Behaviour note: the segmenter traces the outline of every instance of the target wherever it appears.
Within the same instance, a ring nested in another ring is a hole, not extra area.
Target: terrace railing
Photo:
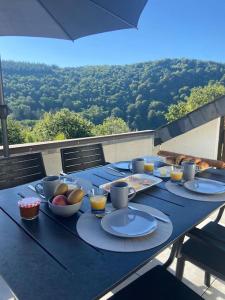
[[[127,133],[93,137],[82,138],[59,141],[53,141],[34,143],[15,145],[10,145],[10,152],[13,156],[13,154],[29,153],[34,152],[42,152],[47,174],[56,174],[63,170],[62,169],[60,153],[60,148],[73,147],[77,145],[85,145],[89,144],[102,143],[106,161],[108,162],[112,162],[131,159],[140,156],[147,156],[153,154],[154,142],[154,131],[150,130],[145,131],[129,132]],[[0,150],[0,155],[3,155],[1,148]]]

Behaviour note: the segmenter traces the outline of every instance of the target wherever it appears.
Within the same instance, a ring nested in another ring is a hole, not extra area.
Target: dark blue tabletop
[[[46,299],[96,299],[108,291],[142,266],[204,219],[215,210],[222,206],[222,202],[206,202],[196,201],[176,196],[165,189],[165,183],[163,182],[158,185],[138,194],[135,198],[135,202],[151,206],[159,209],[171,218],[173,225],[173,232],[170,238],[160,246],[145,251],[132,253],[118,253],[94,248],[81,240],[76,231],[76,223],[80,214],[89,208],[88,198],[85,199],[80,212],[74,216],[66,219],[54,216],[45,204],[42,205],[38,219],[33,222],[20,220],[19,211],[17,205],[18,197],[17,193],[20,192],[27,196],[33,193],[26,185],[0,191],[0,273],[19,299],[25,300]],[[75,173],[77,177],[88,179],[96,186],[115,180],[117,176],[108,171],[106,166]],[[200,175],[225,182],[225,172],[221,170],[208,170]]]

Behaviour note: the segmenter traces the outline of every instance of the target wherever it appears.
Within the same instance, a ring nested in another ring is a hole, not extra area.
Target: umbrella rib
[[[47,13],[53,20],[56,24],[56,25],[60,27],[60,28],[66,35],[69,39],[73,41],[74,40],[73,38],[65,29],[55,17],[45,6],[42,2],[41,0],[36,0],[39,4]]]
[[[96,6],[101,9],[105,11],[112,16],[115,17],[124,23],[128,25],[133,28],[136,28],[137,30],[137,26],[129,22],[125,19],[114,13],[110,11],[104,7],[100,5],[93,0],[88,0],[88,1],[93,3]]]

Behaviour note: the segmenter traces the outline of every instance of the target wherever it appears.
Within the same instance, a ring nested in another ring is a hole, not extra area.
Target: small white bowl
[[[82,204],[83,200],[83,198],[81,201],[75,204],[63,206],[61,205],[54,205],[49,199],[48,201],[48,205],[50,210],[56,215],[63,217],[69,217],[76,213],[80,208]]]

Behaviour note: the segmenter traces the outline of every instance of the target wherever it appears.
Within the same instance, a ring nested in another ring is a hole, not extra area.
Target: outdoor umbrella
[[[0,36],[20,36],[43,37],[73,40],[89,35],[104,32],[122,29],[137,28],[138,20],[147,0],[58,0],[0,0]],[[8,109],[4,102],[1,71],[0,72],[0,79],[1,83],[0,90],[0,115],[2,128],[4,156],[9,156],[9,151],[7,133],[7,121]]]

